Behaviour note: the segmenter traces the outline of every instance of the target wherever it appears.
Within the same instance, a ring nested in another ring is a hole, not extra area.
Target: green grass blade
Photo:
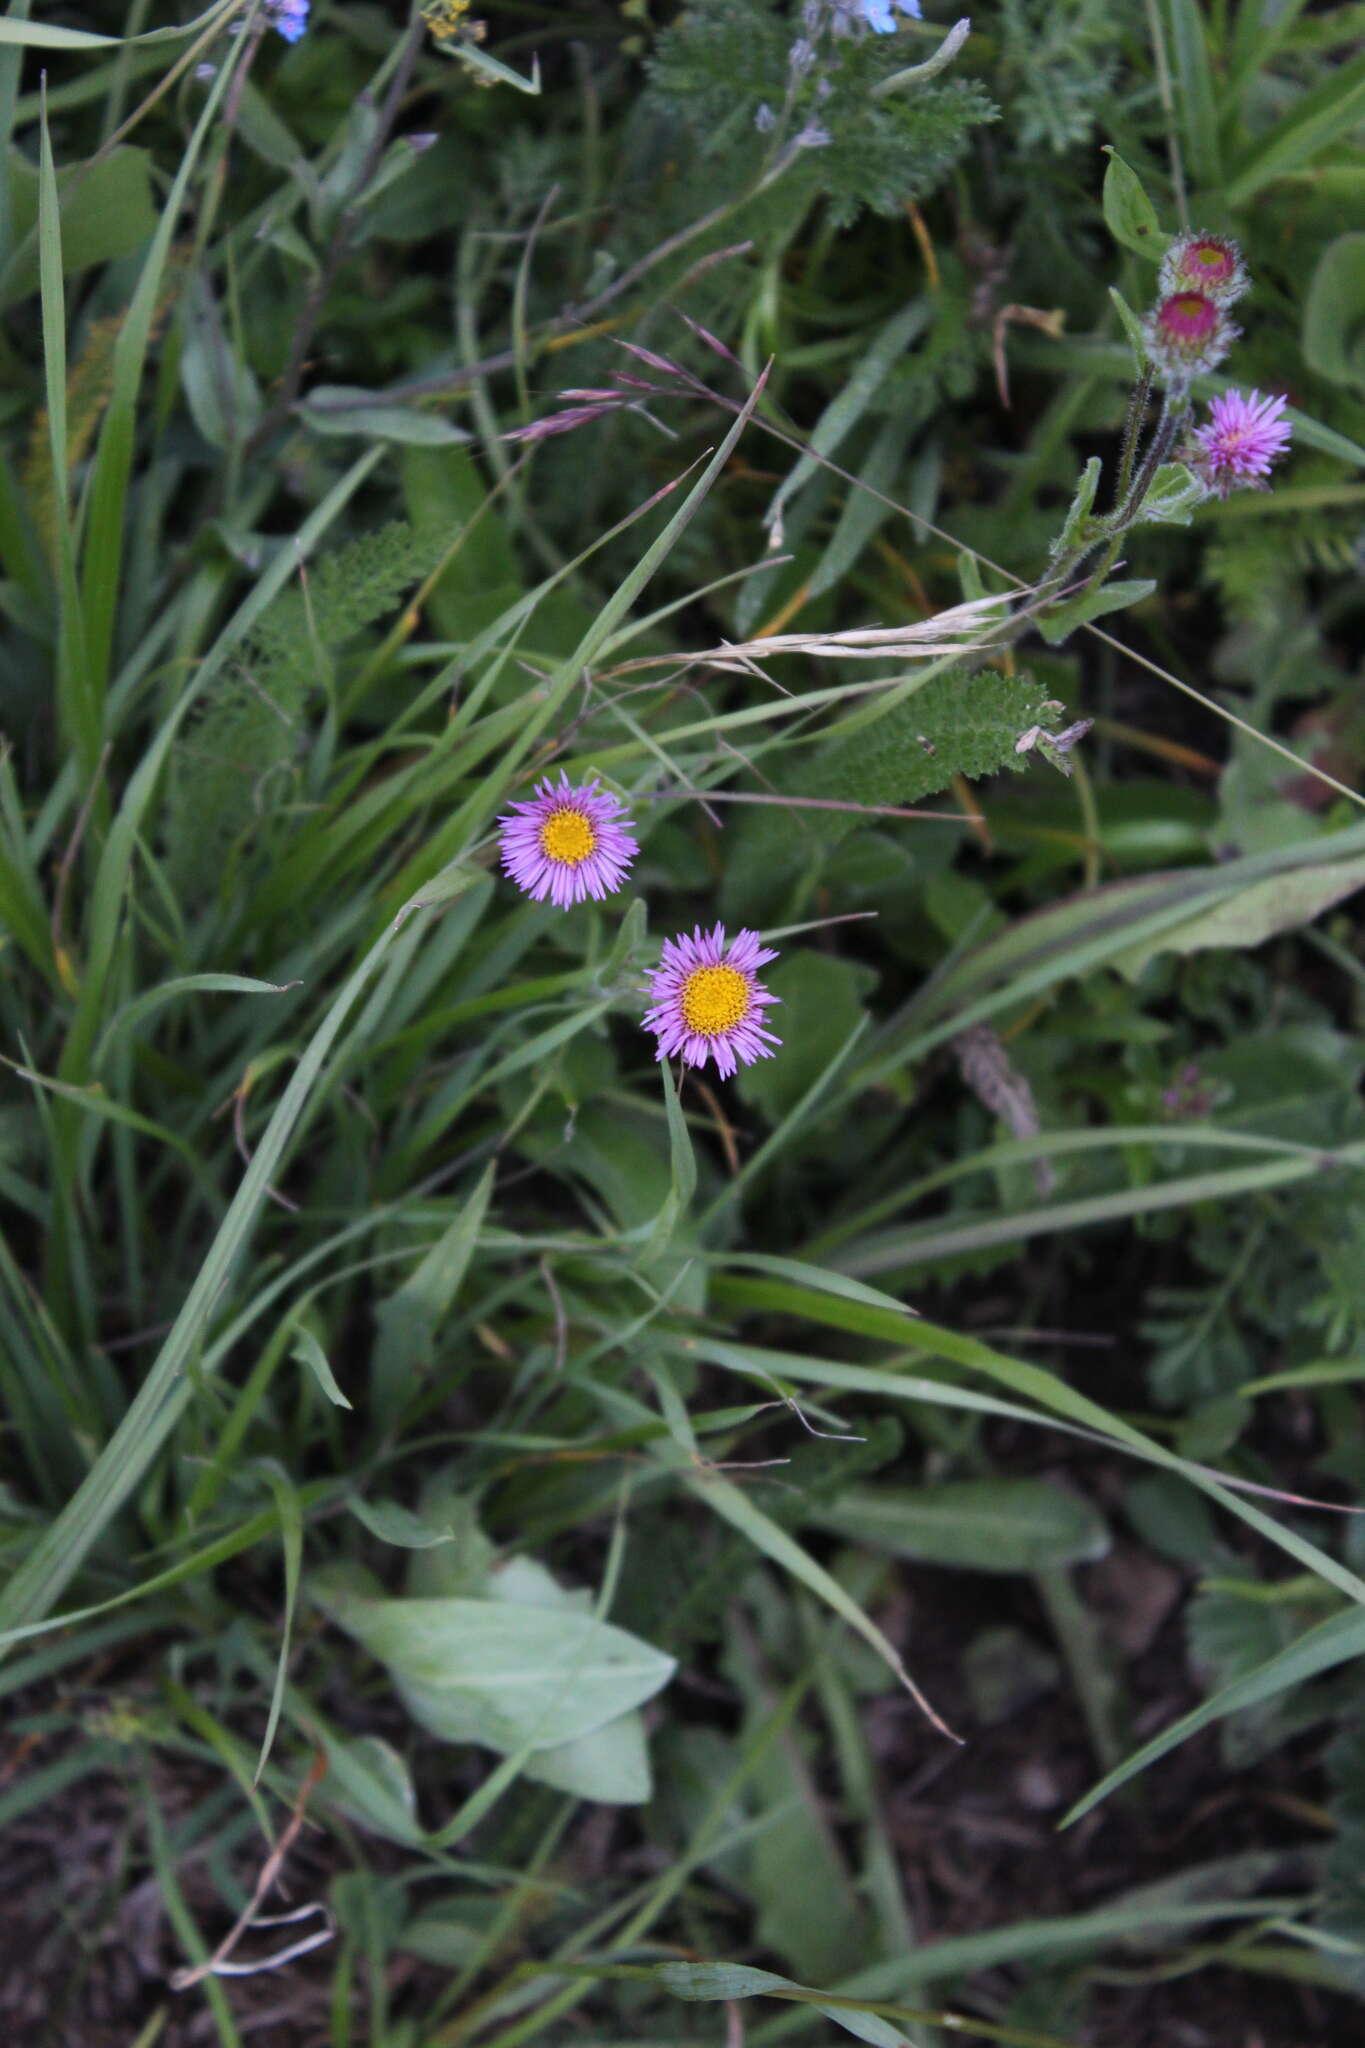
[[[334,1000],[309,1043],[265,1131],[179,1315],[130,1408],[73,1499],[49,1527],[0,1595],[0,1632],[45,1618],[109,1521],[140,1482],[174,1422],[177,1409],[166,1401],[196,1351],[218,1298],[250,1236],[289,1141],[304,1112],[335,1040],[397,932],[392,924],[384,930]]]
[[[1365,1615],[1354,1609],[1327,1618],[1251,1671],[1222,1688],[1148,1742],[1107,1775],[1067,1812],[1060,1825],[1072,1825],[1108,1796],[1186,1740],[1228,1714],[1256,1706],[1347,1661],[1365,1655]]]

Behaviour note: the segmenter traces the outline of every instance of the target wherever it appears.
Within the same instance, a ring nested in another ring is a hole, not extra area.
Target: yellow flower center
[[[541,848],[549,859],[576,868],[592,855],[598,844],[597,833],[590,818],[580,810],[564,807],[553,811],[541,825],[539,835]]]
[[[751,998],[748,982],[744,974],[732,966],[720,964],[703,966],[693,970],[684,983],[681,995],[682,1014],[689,1031],[700,1036],[709,1037],[732,1029],[743,1021],[749,1011]]]

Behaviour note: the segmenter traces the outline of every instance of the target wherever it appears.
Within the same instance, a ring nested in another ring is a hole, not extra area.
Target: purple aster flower
[[[499,819],[502,866],[509,877],[533,900],[549,899],[564,909],[590,895],[598,901],[619,889],[639,848],[636,840],[620,823],[627,810],[615,795],[601,787],[596,777],[582,785],[572,785],[562,771],[558,787],[548,778],[538,784],[531,802],[517,802]]]
[[[272,25],[284,40],[292,44],[301,38],[306,30],[310,8],[310,0],[266,0],[266,13]]]
[[[693,934],[664,942],[659,968],[651,970],[648,994],[654,999],[642,1022],[658,1038],[657,1060],[680,1053],[685,1064],[701,1068],[712,1057],[722,1078],[734,1075],[739,1063],[752,1064],[782,1042],[764,1027],[764,1011],[778,1000],[758,981],[756,969],[777,957],[775,950],[763,948],[758,933],[743,929],[727,944],[724,926],[718,923],[708,935],[695,926]]]
[[[1256,487],[1290,443],[1292,427],[1280,417],[1286,406],[1286,398],[1232,390],[1210,400],[1210,421],[1192,434],[1197,451],[1194,460],[1211,488],[1221,497],[1237,486]]]

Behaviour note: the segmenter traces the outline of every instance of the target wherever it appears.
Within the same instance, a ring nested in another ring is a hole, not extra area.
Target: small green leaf
[[[295,1341],[291,1354],[294,1359],[308,1367],[322,1391],[333,1404],[350,1410],[353,1405],[343,1392],[336,1380],[321,1344],[311,1329],[301,1322],[296,1327]]]
[[[1140,320],[1119,291],[1110,286],[1109,296],[1118,314],[1126,336],[1134,353],[1136,371],[1140,372],[1146,362],[1146,340]]]
[[[210,290],[202,276],[195,279],[189,292],[184,324],[184,344],[180,361],[181,383],[196,427],[215,449],[226,450],[240,445],[250,434],[261,416],[262,404],[259,386],[250,368],[229,340]]]
[[[1365,232],[1357,231],[1341,235],[1327,246],[1317,264],[1309,287],[1303,314],[1303,352],[1314,371],[1333,382],[1358,387],[1365,386]]]
[[[285,1605],[276,1672],[266,1726],[253,1779],[258,1784],[269,1758],[283,1703],[302,1558],[303,1516],[298,1494],[288,1475],[274,1459],[264,1458],[257,1465],[271,1489],[279,1515],[285,1572]]]
[[[1106,145],[1105,152],[1109,158],[1103,185],[1103,208],[1106,225],[1116,242],[1158,263],[1169,239],[1161,230],[1156,212],[1135,172],[1111,147]]]
[[[1089,518],[1102,473],[1101,458],[1092,455],[1087,462],[1079,480],[1065,520],[1051,550],[1054,557],[1067,552],[1080,543],[1083,527]]]
[[[832,1507],[813,1516],[818,1525],[853,1541],[906,1558],[952,1567],[994,1572],[1027,1572],[1097,1559],[1106,1553],[1110,1542],[1104,1521],[1088,1501],[1039,1480],[954,1481],[934,1486],[910,1487],[880,1485],[851,1490]]]
[[[406,1764],[397,1751],[379,1737],[367,1735],[346,1742],[328,1741],[328,1797],[362,1826],[385,1837],[410,1846],[420,1841],[422,1833],[417,1817],[416,1794]]]
[[[451,1543],[464,1533],[448,1515],[427,1518],[391,1500],[368,1501],[359,1496],[351,1496],[346,1503],[348,1510],[379,1540],[397,1547],[420,1550]]]
[[[677,1962],[653,1966],[658,1978],[677,1998],[693,2001],[728,2001],[761,1994],[785,1994],[798,2003],[810,2003],[827,2018],[873,2048],[907,2048],[904,2030],[876,2013],[860,2011],[852,2006],[821,2004],[821,1993],[781,1976],[753,1966],[727,1963]]]
[[[351,386],[326,385],[314,387],[297,407],[300,418],[316,432],[330,436],[359,436],[419,446],[447,446],[470,441],[470,434],[435,412],[419,410],[387,399],[384,393]]]
[[[457,1209],[439,1240],[430,1248],[401,1287],[379,1304],[374,1315],[378,1329],[371,1365],[371,1393],[376,1414],[388,1419],[402,1403],[429,1361],[439,1324],[454,1304],[476,1244],[491,1195],[496,1167],[490,1163],[466,1201]]]
[[[1143,522],[1189,525],[1195,510],[1209,496],[1205,486],[1182,462],[1163,463],[1157,470],[1139,509],[1138,518]]]
[[[1139,602],[1150,596],[1157,586],[1154,579],[1123,579],[1101,585],[1053,606],[1037,618],[1038,629],[1050,645],[1060,645],[1080,626],[1090,621]]]
[[[266,98],[248,79],[244,79],[242,94],[238,106],[237,131],[245,142],[266,162],[276,168],[291,172],[304,153],[300,144]]]
[[[436,47],[441,54],[454,59],[492,83],[505,83],[526,95],[539,96],[541,89],[538,58],[532,58],[532,73],[529,79],[515,71],[490,54],[469,43],[437,42]]]

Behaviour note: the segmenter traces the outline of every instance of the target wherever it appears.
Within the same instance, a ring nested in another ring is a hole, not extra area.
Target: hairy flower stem
[[[1152,366],[1147,365],[1131,394],[1125,420],[1117,489],[1117,501],[1120,505],[1125,502],[1132,478],[1141,428],[1145,418],[1153,380]]]
[[[1158,469],[1171,453],[1187,415],[1186,391],[1182,388],[1168,391],[1160,417],[1140,466],[1112,516],[1111,539],[1088,581],[1092,588],[1103,582],[1119,553],[1124,537],[1139,515],[1144,500]]]
[[[1159,467],[1170,456],[1187,416],[1187,385],[1173,385],[1167,392],[1156,426],[1139,465],[1136,450],[1152,382],[1150,368],[1135,387],[1126,416],[1120,463],[1118,501],[1113,512],[1096,522],[1092,537],[1070,549],[1054,563],[1033,594],[1027,610],[1008,621],[998,634],[990,636],[991,644],[1013,644],[1025,630],[1030,618],[1049,604],[1076,575],[1085,559],[1101,546],[1103,551],[1085,574],[1083,585],[1073,596],[1101,585],[1117,558],[1126,533],[1137,520],[1144,500]]]

